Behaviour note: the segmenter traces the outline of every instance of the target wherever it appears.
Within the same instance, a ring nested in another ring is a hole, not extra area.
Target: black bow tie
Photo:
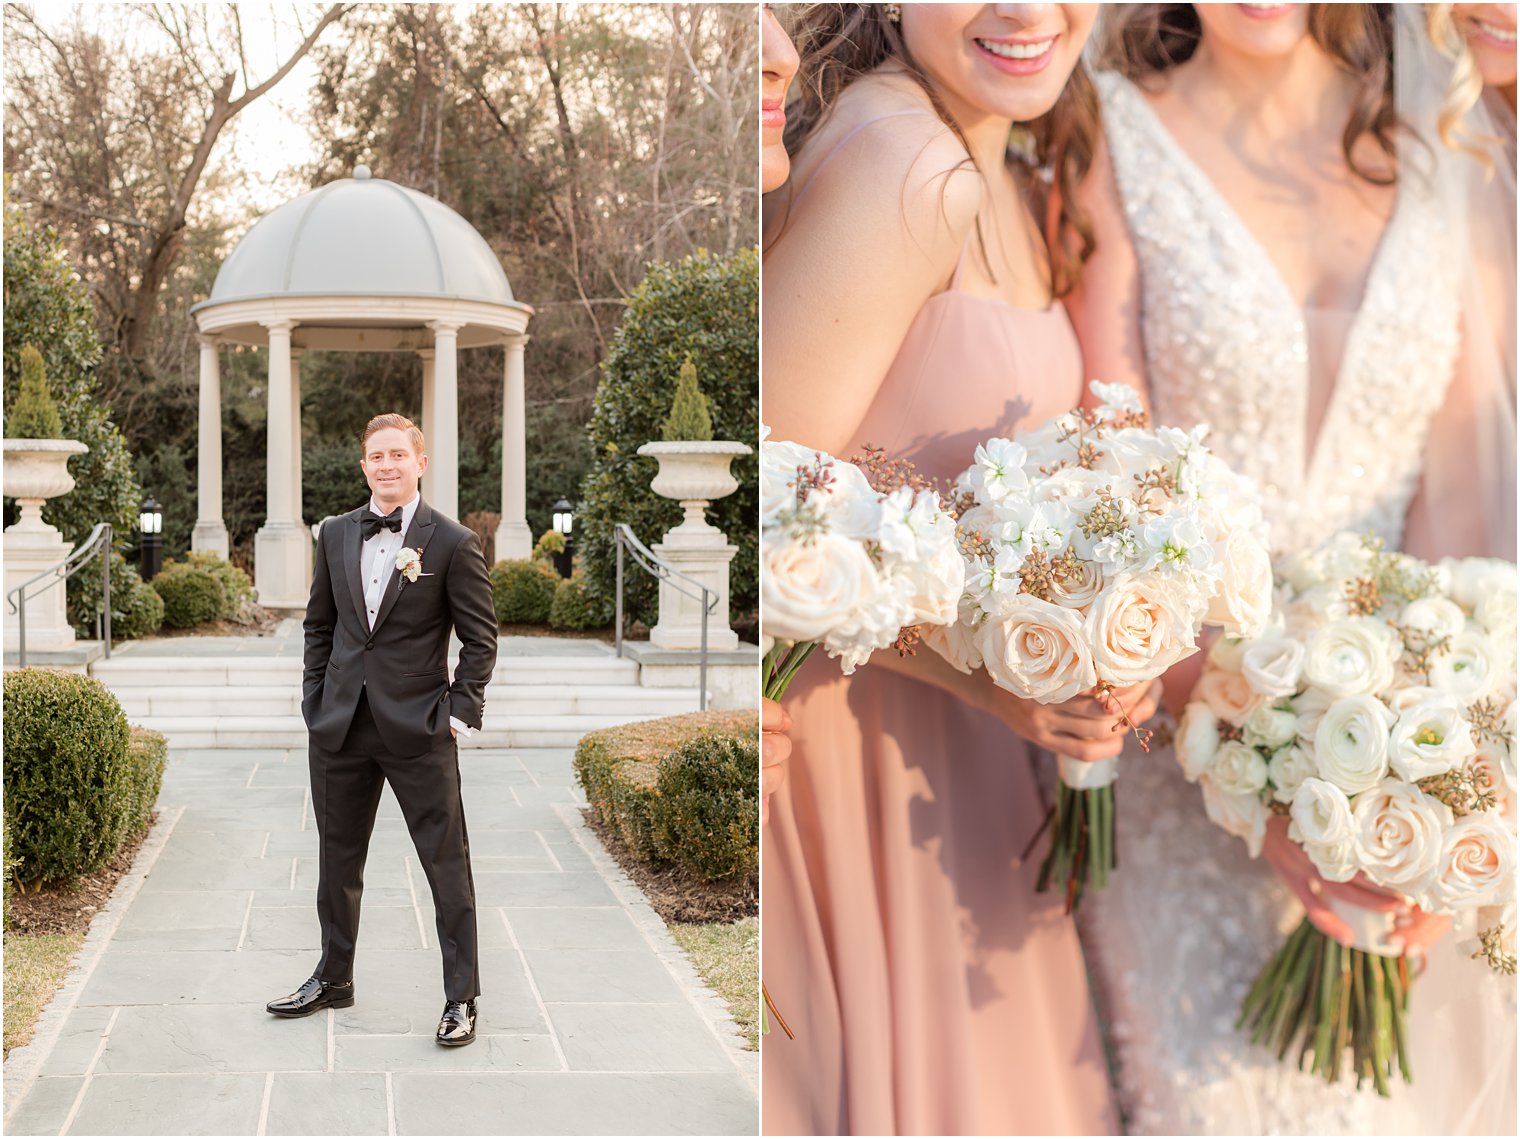
[[[371,511],[363,515],[360,520],[362,538],[366,541],[378,534],[383,528],[399,534],[402,527],[403,509],[398,507],[388,515],[382,517],[375,514]]]

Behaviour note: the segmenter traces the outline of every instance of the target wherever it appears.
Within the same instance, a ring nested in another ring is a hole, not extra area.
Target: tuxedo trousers
[[[320,845],[317,908],[321,930],[322,956],[316,975],[327,982],[351,981],[359,928],[364,869],[383,783],[389,783],[399,804],[432,893],[447,1001],[469,1001],[480,995],[476,908],[455,740],[447,736],[428,753],[401,757],[390,751],[375,724],[366,693],[361,693],[355,716],[341,748],[335,752],[309,743],[310,780]]]

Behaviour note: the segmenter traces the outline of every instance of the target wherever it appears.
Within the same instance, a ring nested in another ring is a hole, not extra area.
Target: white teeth
[[[1504,29],[1478,20],[1473,21],[1481,32],[1489,37],[1504,43],[1513,44],[1517,42],[1517,32],[1512,29]]]
[[[986,50],[1002,58],[1011,59],[1033,59],[1044,55],[1049,49],[1054,40],[1046,40],[1035,43],[998,43],[977,39],[977,43]]]
[[[1250,9],[1261,11],[1271,11],[1280,9],[1286,6],[1279,3],[1244,3],[1239,6]]]

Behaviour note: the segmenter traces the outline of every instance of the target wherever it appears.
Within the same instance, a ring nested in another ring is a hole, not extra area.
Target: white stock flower
[[[789,441],[772,441],[767,438],[762,442],[759,477],[761,526],[776,525],[778,515],[797,507],[796,484],[798,468],[811,465],[819,453]]]
[[[974,454],[973,464],[968,473],[968,481],[978,500],[985,503],[999,503],[1010,494],[1026,490],[1030,484],[1025,469],[1027,453],[1022,445],[1007,439],[996,438],[978,446]]]
[[[1393,770],[1410,782],[1442,774],[1459,766],[1477,753],[1469,725],[1457,700],[1448,696],[1430,699],[1403,710],[1389,736],[1389,759]]]
[[[1193,691],[1193,698],[1207,704],[1219,718],[1238,728],[1242,728],[1250,715],[1265,699],[1254,692],[1242,673],[1218,669],[1208,669],[1203,673]]]
[[[1063,702],[1095,687],[1098,678],[1084,633],[1080,614],[1026,594],[1015,594],[1000,615],[989,619],[977,629],[974,640],[990,676],[1000,686],[1017,695],[1043,703]]]
[[[1221,791],[1230,795],[1245,795],[1259,792],[1265,787],[1267,780],[1267,765],[1255,749],[1238,741],[1228,740],[1220,745],[1208,774]]]
[[[1117,412],[1139,412],[1144,409],[1138,392],[1130,385],[1119,383],[1108,383],[1093,379],[1089,385],[1089,389],[1103,407]]]
[[[1429,889],[1439,868],[1445,832],[1454,822],[1450,808],[1412,785],[1396,779],[1387,779],[1357,797],[1351,809],[1356,826],[1357,857],[1361,867],[1375,883],[1418,898]]]
[[[1386,625],[1369,618],[1353,618],[1331,622],[1313,634],[1307,643],[1303,679],[1338,697],[1378,693],[1392,684],[1395,678],[1395,664],[1402,648],[1398,639]]]
[[[1389,732],[1395,717],[1380,701],[1370,695],[1358,695],[1336,701],[1320,719],[1314,738],[1315,759],[1321,778],[1336,785],[1350,797],[1377,786],[1387,773]]]
[[[1296,737],[1297,718],[1294,712],[1275,708],[1266,704],[1261,704],[1250,713],[1243,726],[1244,743],[1254,748],[1259,747],[1271,751],[1291,743]]]
[[[876,651],[890,646],[898,637],[903,626],[912,623],[914,613],[910,602],[912,583],[905,579],[883,581],[877,592],[864,603],[851,610],[845,620],[835,624],[823,638],[823,643],[830,656],[840,658],[842,673],[850,675]]]
[[[1198,781],[1203,793],[1205,809],[1209,819],[1227,832],[1246,841],[1251,858],[1257,857],[1260,853],[1270,812],[1257,793],[1231,794],[1219,787],[1209,775],[1203,775]]]
[[[1296,694],[1303,671],[1305,649],[1302,641],[1284,636],[1272,636],[1249,642],[1245,647],[1241,657],[1240,669],[1253,690],[1270,700],[1291,697]]]
[[[1487,635],[1474,628],[1468,628],[1452,638],[1447,651],[1434,655],[1431,663],[1430,676],[1431,685],[1456,697],[1465,704],[1476,702],[1494,693],[1505,679],[1505,668],[1497,647]]]
[[[1194,627],[1182,594],[1172,582],[1146,576],[1121,575],[1111,580],[1091,606],[1086,622],[1092,658],[1099,676],[1112,685],[1123,686],[1149,680],[1196,651]]]
[[[1220,749],[1220,738],[1218,730],[1218,718],[1210,707],[1202,701],[1193,701],[1186,706],[1179,720],[1175,742],[1175,754],[1189,782],[1195,782],[1210,770]]]
[[[1446,831],[1432,893],[1440,907],[1451,909],[1501,904],[1513,896],[1516,861],[1516,833],[1494,817],[1490,811],[1461,817]]]
[[[1299,843],[1322,876],[1332,882],[1348,882],[1360,869],[1357,861],[1356,828],[1349,799],[1337,786],[1310,776],[1302,780],[1291,800],[1288,838]]]
[[[1268,762],[1268,774],[1274,788],[1273,798],[1279,802],[1290,803],[1305,779],[1315,777],[1318,769],[1313,755],[1302,747],[1295,745],[1278,749]]]
[[[822,640],[831,630],[849,620],[852,613],[873,603],[884,588],[876,569],[860,543],[836,534],[820,534],[812,542],[790,541],[762,544],[761,602],[766,634],[783,641],[802,642]]]

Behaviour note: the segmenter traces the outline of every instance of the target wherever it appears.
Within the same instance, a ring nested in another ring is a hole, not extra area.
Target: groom
[[[456,736],[481,727],[484,695],[497,655],[497,628],[485,559],[473,532],[430,508],[419,496],[419,481],[428,466],[421,430],[400,414],[373,417],[364,429],[361,465],[373,495],[368,505],[329,520],[320,528],[312,590],[304,621],[305,653],[302,712],[308,729],[311,789],[320,845],[317,907],[323,951],[316,972],[296,992],[266,1005],[274,1016],[297,1017],[354,1004],[353,969],[366,857],[383,781],[391,784],[433,894],[446,1000],[435,1039],[443,1046],[473,1043],[479,987],[475,900],[460,787]],[[463,645],[452,684],[446,668],[451,628]]]

